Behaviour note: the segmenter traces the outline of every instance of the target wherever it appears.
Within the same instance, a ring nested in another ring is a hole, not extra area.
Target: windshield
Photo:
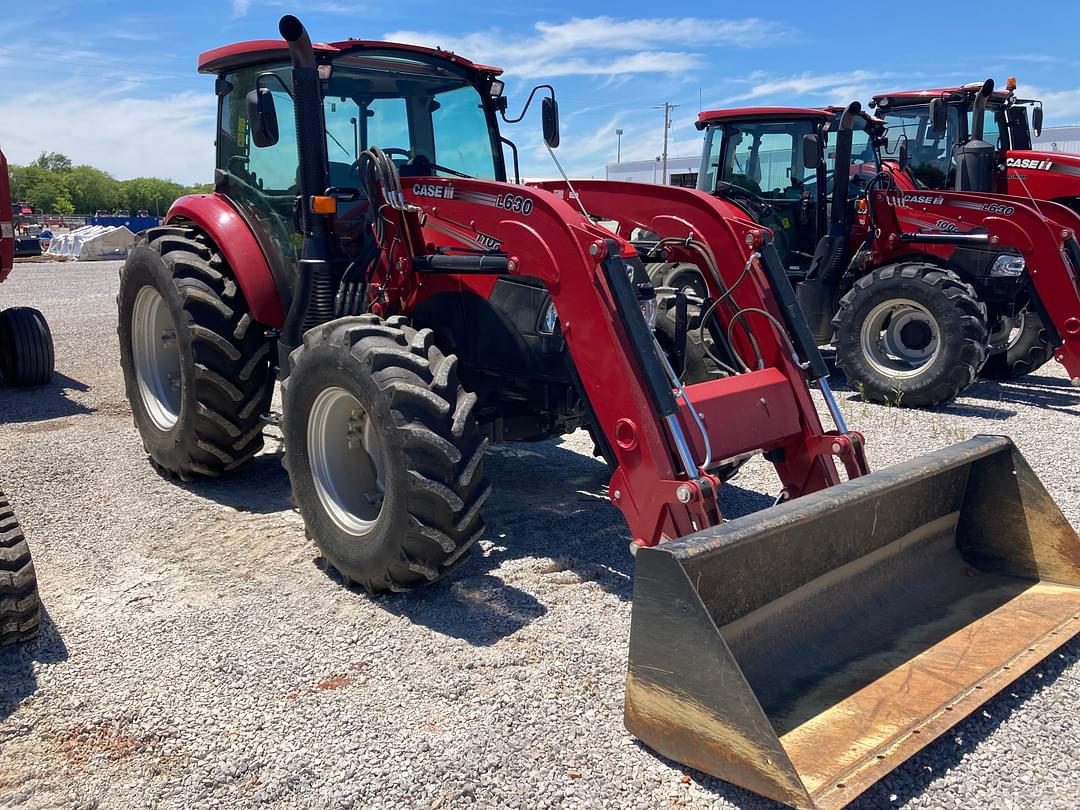
[[[898,160],[900,145],[906,143],[909,159],[909,171],[919,187],[941,189],[950,185],[953,165],[953,151],[960,138],[960,120],[956,104],[947,106],[946,129],[944,133],[935,133],[931,130],[929,118],[929,104],[897,108],[878,109],[878,115],[885,120],[887,129],[887,144],[883,150],[883,157],[890,160]]]
[[[373,145],[383,149],[401,167],[403,175],[464,176],[493,180],[502,178],[495,156],[498,152],[497,133],[490,123],[484,96],[463,76],[450,72],[445,66],[394,56],[367,53],[337,58],[330,80],[324,85],[324,111],[331,185],[357,186],[357,175],[353,168],[360,154]]]

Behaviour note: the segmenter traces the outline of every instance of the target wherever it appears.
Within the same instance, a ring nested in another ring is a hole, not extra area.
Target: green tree
[[[35,161],[30,165],[52,172],[62,172],[71,170],[73,167],[72,161],[66,156],[60,153],[43,151]]]

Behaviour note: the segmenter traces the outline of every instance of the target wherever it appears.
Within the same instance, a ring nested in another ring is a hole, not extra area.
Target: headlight
[[[539,333],[547,335],[553,335],[558,321],[558,316],[556,308],[553,302],[549,304],[539,328]]]
[[[1023,256],[1018,256],[1005,254],[997,257],[994,262],[989,272],[989,276],[994,277],[1017,277],[1023,274],[1026,268],[1026,264]]]

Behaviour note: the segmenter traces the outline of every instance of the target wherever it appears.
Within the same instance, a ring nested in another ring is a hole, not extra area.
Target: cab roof
[[[794,118],[822,118],[828,114],[823,109],[787,107],[746,107],[744,108],[734,108],[705,111],[699,113],[696,125],[697,129],[702,130],[708,125],[731,120],[750,119],[762,119],[775,118],[780,120]]]
[[[252,40],[224,46],[199,54],[198,69],[200,73],[219,74],[237,68],[289,60],[288,44],[283,40]],[[496,76],[502,73],[501,68],[474,63],[450,51],[408,44],[352,39],[342,41],[312,44],[317,57],[330,57],[367,50],[393,50],[436,57],[478,73]]]
[[[888,104],[912,104],[927,103],[934,98],[942,97],[974,95],[981,87],[983,83],[976,83],[968,85],[956,87],[901,91],[876,94],[872,98],[873,106],[879,106],[881,100],[888,99]],[[995,88],[991,97],[993,101],[1005,101],[1013,95],[1013,91]]]

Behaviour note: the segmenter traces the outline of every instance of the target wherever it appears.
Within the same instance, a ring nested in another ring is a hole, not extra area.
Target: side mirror
[[[1040,106],[1034,108],[1032,115],[1032,129],[1036,137],[1040,136],[1042,134],[1043,124],[1043,108]]]
[[[802,146],[803,156],[803,164],[805,168],[814,169],[818,167],[821,161],[821,145],[818,135],[813,133],[808,133],[803,136]]]
[[[900,172],[903,173],[907,172],[910,163],[906,139],[899,144],[897,156],[897,160]]]
[[[275,145],[279,139],[279,131],[276,110],[273,95],[269,88],[262,87],[249,91],[246,98],[249,124],[252,140],[256,147],[263,148]]]
[[[544,141],[549,148],[553,149],[558,147],[560,142],[559,122],[558,103],[553,97],[544,97],[542,100],[542,117],[543,137]]]
[[[935,135],[941,135],[945,134],[947,127],[947,110],[944,100],[940,98],[931,99],[929,110],[930,124],[930,131]]]

